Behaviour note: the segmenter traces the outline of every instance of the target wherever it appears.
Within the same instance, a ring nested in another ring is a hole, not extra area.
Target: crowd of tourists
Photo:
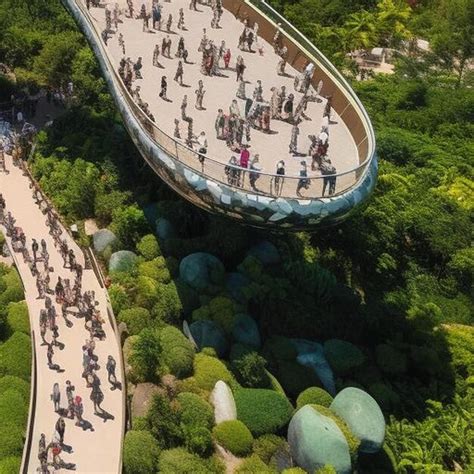
[[[187,88],[185,64],[190,64],[188,51],[196,51],[201,54],[200,72],[204,76],[227,76],[232,60],[236,56],[234,67],[237,86],[235,96],[228,108],[224,106],[218,110],[215,125],[216,138],[225,142],[231,153],[231,157],[225,169],[228,185],[245,187],[245,174],[249,175],[248,183],[254,191],[259,191],[256,184],[262,173],[262,165],[258,151],[252,152],[252,134],[256,131],[267,134],[277,133],[272,128],[272,121],[282,121],[292,128],[288,151],[290,157],[301,157],[301,166],[296,192],[299,197],[303,189],[309,189],[313,177],[323,175],[323,196],[335,194],[337,170],[329,158],[329,139],[333,113],[331,96],[324,98],[321,94],[324,85],[322,80],[314,87],[315,64],[309,63],[294,79],[294,92],[289,91],[285,85],[271,87],[271,96],[266,97],[262,80],[257,80],[253,90],[249,95],[247,88],[245,54],[264,54],[264,44],[259,35],[259,26],[257,22],[252,25],[244,19],[243,29],[236,46],[238,54],[234,53],[225,40],[214,42],[208,35],[207,27],[203,28],[199,44],[188,45],[180,32],[186,30],[185,11],[180,7],[178,18],[166,13],[168,1],[152,0],[151,9],[144,3],[136,10],[134,0],[128,0],[126,10],[120,9],[118,3],[105,5],[105,28],[102,33],[105,43],[113,36],[118,42],[122,55],[118,72],[133,99],[150,120],[156,122],[148,101],[142,98],[140,82],[143,78],[143,56],[132,60],[127,54],[127,46],[120,26],[127,18],[142,22],[144,32],[163,33],[161,40],[153,48],[152,65],[167,72],[161,58],[176,59],[176,68],[171,77],[181,86]],[[184,93],[181,104],[181,117],[174,117],[174,137],[196,152],[203,172],[208,154],[208,142],[205,131],[195,132],[193,125],[195,121],[187,111],[188,94]],[[312,119],[306,114],[310,102],[324,103],[321,129],[307,137],[307,146],[300,138],[301,122]],[[278,58],[276,69],[278,76],[292,77],[287,74],[288,47],[284,45],[283,32],[278,27],[271,45]],[[211,9],[211,29],[220,29],[223,8],[221,0],[190,1],[189,10],[203,12],[205,6]],[[273,176],[271,180],[271,194],[281,195],[286,169],[285,160],[279,160],[274,169],[264,171]],[[199,80],[195,90],[195,110],[205,110],[205,98],[207,93],[203,81]],[[162,74],[158,96],[164,101],[171,102],[168,92],[168,76]],[[93,2],[88,2],[88,8],[94,7]],[[186,128],[185,134],[181,128],[182,123]]]

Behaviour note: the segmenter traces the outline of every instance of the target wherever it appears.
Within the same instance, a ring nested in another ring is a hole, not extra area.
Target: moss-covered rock
[[[202,290],[211,285],[218,285],[222,284],[224,280],[225,270],[224,266],[217,257],[207,253],[199,252],[186,256],[180,263],[180,278],[194,289]]]
[[[109,272],[128,272],[132,270],[136,263],[137,259],[137,255],[133,252],[125,250],[121,250],[112,254],[109,261]]]
[[[213,436],[216,442],[233,454],[240,457],[248,455],[252,451],[253,437],[251,433],[244,423],[238,420],[230,420],[228,421],[224,421],[213,428]]]
[[[214,357],[203,354],[196,354],[194,362],[194,380],[198,387],[206,391],[211,391],[214,387],[217,381],[221,380],[231,386],[236,383],[231,373],[221,361]]]
[[[228,343],[221,329],[213,321],[207,320],[202,320],[200,321],[196,321],[191,324],[189,328],[193,338],[200,350],[207,347],[214,348],[219,357],[224,357],[228,351]]]
[[[261,344],[261,340],[259,330],[257,325],[254,319],[249,316],[245,314],[238,314],[235,319],[234,328],[233,326],[232,335],[235,341],[242,344],[258,349]]]
[[[326,465],[330,465],[334,466],[337,472],[343,474],[349,474],[352,472],[351,461],[348,444],[342,432],[334,421],[329,417],[325,416],[320,413],[310,405],[307,405],[298,410],[291,420],[288,429],[288,440],[290,447],[290,451],[297,464],[308,472],[312,473]]]
[[[365,357],[361,350],[356,346],[349,342],[337,339],[332,339],[325,342],[324,347],[324,353],[332,369],[339,375],[344,375],[362,365],[365,361]]]
[[[330,409],[347,423],[352,433],[360,440],[360,451],[367,453],[374,453],[381,449],[384,441],[385,433],[385,421],[381,410],[376,401],[367,393],[357,388],[346,388],[336,396],[331,404]]]
[[[329,407],[333,401],[333,397],[327,392],[323,389],[319,387],[310,387],[305,390],[301,392],[297,399],[297,409],[301,408],[306,405],[311,404],[315,404],[330,408]]]

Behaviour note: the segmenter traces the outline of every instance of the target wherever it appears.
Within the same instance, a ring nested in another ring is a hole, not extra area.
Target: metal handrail
[[[184,166],[205,179],[209,178],[233,189],[239,192],[245,191],[246,189],[223,181],[218,178],[205,173],[193,166],[181,160],[178,151],[179,147],[197,159],[200,154],[160,129],[155,122],[151,120],[135,102],[112,63],[109,57],[101,35],[91,18],[90,13],[85,7],[80,0],[73,0],[80,10],[97,37],[96,45],[102,50],[102,58],[108,64],[108,68],[120,90],[120,94],[127,103],[138,122],[145,126],[149,137],[158,147],[163,149],[174,157]],[[375,142],[373,130],[366,112],[347,82],[321,52],[314,47],[307,39],[265,2],[261,0],[264,5],[272,10],[274,14],[297,32],[303,40],[311,46],[314,54],[330,69],[330,76],[337,75],[336,86],[338,82],[342,85],[345,92],[349,93],[351,99],[356,101],[356,105],[362,112],[371,137],[372,149]],[[329,178],[340,178],[353,173],[360,174],[352,184],[333,196],[339,195],[355,187],[360,180],[364,172],[374,156],[373,148],[370,156],[355,168],[331,175],[321,175],[302,177],[308,181],[323,181]],[[302,178],[301,176],[281,175],[243,168],[219,161],[205,154],[205,161],[217,165],[223,173],[226,168],[231,168],[242,172],[253,173],[259,176],[267,177],[272,180],[276,179],[289,180],[296,183]],[[174,148],[173,153],[150,132],[150,128],[171,142]],[[247,190],[257,195],[272,196],[273,194],[251,188]],[[259,9],[248,0],[243,1],[257,11],[260,15],[265,16],[264,12]],[[279,197],[295,198],[293,194],[291,196],[285,195]],[[319,196],[309,196],[309,198],[316,198]],[[321,63],[315,58],[316,63]]]

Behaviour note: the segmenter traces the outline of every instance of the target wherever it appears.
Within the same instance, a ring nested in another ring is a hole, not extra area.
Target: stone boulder
[[[172,223],[168,219],[164,218],[160,218],[156,220],[156,234],[160,240],[165,240],[175,238],[177,234],[175,229]]]
[[[330,409],[337,415],[344,420],[352,432],[361,442],[359,450],[365,453],[374,453],[380,450],[384,442],[385,434],[385,421],[381,410],[374,398],[364,391],[353,387],[348,387],[339,392],[330,405]]]
[[[154,395],[158,393],[164,393],[164,390],[157,386],[151,383],[141,383],[136,386],[134,390],[131,405],[132,418],[146,416],[147,413]]]
[[[137,260],[137,256],[134,252],[123,250],[113,253],[109,261],[109,271],[112,272],[116,271],[117,272],[126,272],[132,270]]]
[[[108,229],[101,229],[93,234],[93,245],[94,251],[98,253],[102,253],[107,247],[113,245],[117,240],[117,238],[113,232]]]
[[[221,357],[225,356],[228,350],[228,343],[222,330],[213,321],[207,320],[201,320],[192,323],[189,327],[192,336],[199,349],[201,350],[206,347],[214,348],[218,356]]]
[[[269,265],[276,264],[280,263],[281,259],[279,252],[275,245],[268,241],[263,241],[253,246],[248,252],[247,255],[252,256],[256,258],[261,261],[265,265]]]
[[[180,263],[179,270],[180,278],[194,289],[202,290],[211,285],[221,284],[223,282],[225,274],[225,268],[218,258],[210,254],[202,252],[187,255]]]
[[[296,412],[290,422],[288,429],[288,440],[291,454],[297,465],[301,467],[308,472],[312,473],[326,465],[332,465],[338,474],[349,474],[352,472],[350,455],[348,443],[342,432],[335,422],[330,418],[321,414],[313,406],[307,405]]]
[[[332,339],[324,342],[324,354],[334,372],[339,375],[346,375],[364,363],[365,357],[361,350],[358,347],[351,343],[343,340],[336,339]]]
[[[259,349],[261,345],[261,340],[258,327],[254,319],[249,316],[245,314],[237,314],[236,317],[232,333],[233,338],[237,342],[254,348]]]
[[[235,420],[237,419],[237,410],[233,394],[229,386],[224,381],[217,381],[213,390],[210,396],[210,400],[214,408],[214,416],[216,425],[224,421]]]

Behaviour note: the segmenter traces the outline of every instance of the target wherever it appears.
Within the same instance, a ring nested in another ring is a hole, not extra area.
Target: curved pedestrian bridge
[[[375,184],[377,171],[374,135],[370,121],[363,107],[347,83],[323,55],[264,1],[232,0],[197,2],[194,10],[188,0],[154,1],[129,0],[107,1],[63,0],[89,39],[132,138],[146,160],[158,175],[180,194],[195,204],[212,212],[222,213],[253,225],[286,228],[304,228],[337,222],[368,197]],[[248,165],[241,157],[243,148],[249,151]],[[243,69],[243,82],[237,75]],[[218,120],[219,108],[224,116]]]

